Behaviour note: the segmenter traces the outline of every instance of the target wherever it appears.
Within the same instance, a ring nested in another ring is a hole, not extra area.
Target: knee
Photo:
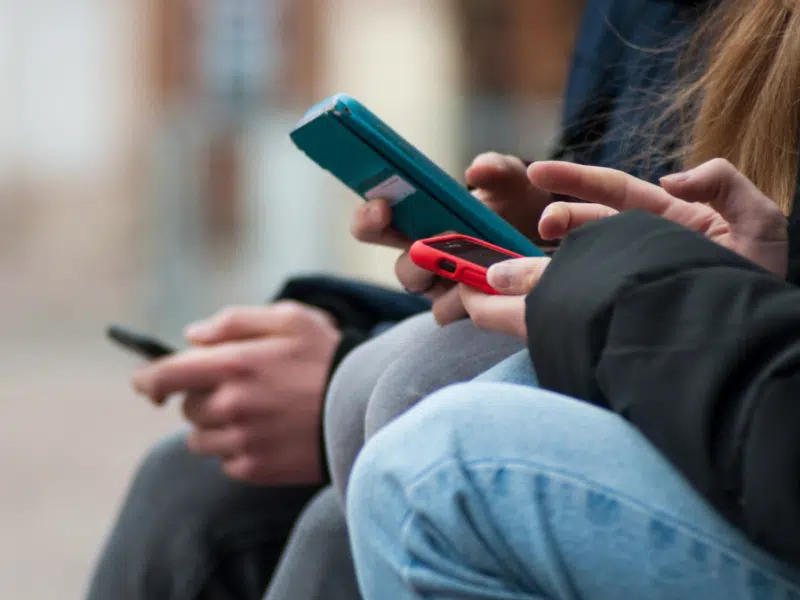
[[[364,440],[370,439],[373,435],[417,404],[424,396],[433,391],[427,389],[425,372],[421,367],[426,363],[420,352],[400,357],[386,369],[378,381],[365,408],[364,421]]]
[[[364,434],[367,439],[421,401],[450,385],[471,380],[518,350],[521,344],[516,339],[479,331],[468,320],[442,327],[421,346],[400,356],[384,371],[371,394],[365,411]],[[448,395],[436,397],[440,401]],[[458,392],[447,392],[464,394],[462,390]]]
[[[146,497],[163,492],[164,483],[181,470],[182,466],[193,457],[186,444],[186,431],[179,431],[164,437],[151,447],[139,464],[131,484],[129,495],[129,500],[140,496]]]
[[[346,494],[346,513],[352,548],[357,562],[369,564],[370,557],[381,555],[387,560],[403,551],[409,515],[423,510],[415,487],[430,473],[458,458],[458,440],[464,431],[469,429],[468,417],[472,408],[479,408],[469,400],[478,390],[474,384],[457,384],[446,388],[428,397],[417,406],[384,428],[368,441],[355,463]]]
[[[544,454],[547,447],[562,448],[559,442],[579,418],[586,418],[585,411],[591,412],[591,422],[601,427],[606,419],[615,419],[614,415],[605,416],[604,411],[544,390],[511,384],[472,381],[448,386],[428,396],[411,410],[383,428],[368,440],[354,467],[348,491],[348,506],[372,502],[377,497],[371,490],[408,484],[435,465],[449,461],[460,462],[470,458],[489,456],[494,451],[533,436],[539,440],[535,448]]]
[[[434,351],[423,349],[418,352],[407,353],[395,360],[384,372],[377,383],[366,407],[364,419],[364,431],[365,439],[369,439],[377,433],[424,399],[426,404],[438,403],[452,395],[462,393],[456,384],[457,392],[443,387],[455,382],[458,374],[440,359],[446,354],[439,354]]]
[[[361,512],[361,507],[374,501],[382,495],[377,490],[397,489],[414,480],[417,475],[439,460],[445,459],[454,442],[474,418],[479,418],[480,404],[471,402],[484,386],[473,384],[455,384],[426,397],[421,403],[399,418],[388,424],[367,441],[354,466],[347,494],[348,511]]]

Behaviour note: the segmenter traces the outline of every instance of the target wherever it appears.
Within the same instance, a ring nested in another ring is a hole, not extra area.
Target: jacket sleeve
[[[695,233],[644,213],[632,212],[586,226],[567,238],[539,284],[527,299],[528,344],[541,386],[615,410],[641,431],[720,512],[763,547],[796,564],[800,563],[800,326],[800,290]]]

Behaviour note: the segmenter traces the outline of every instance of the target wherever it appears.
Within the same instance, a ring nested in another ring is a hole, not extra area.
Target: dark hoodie
[[[793,564],[800,565],[800,289],[700,236],[653,216],[632,212],[586,226],[568,237],[527,302],[528,346],[542,386],[614,410],[635,425],[724,516],[756,543]],[[632,156],[630,133],[650,119],[659,102],[652,93],[675,83],[675,51],[644,53],[637,48],[669,47],[664,32],[677,41],[690,34],[699,3],[646,0],[590,1],[577,49],[566,109],[567,123],[590,102],[612,108],[598,120],[602,143],[580,145],[573,155],[580,162],[618,166],[620,153]],[[791,219],[790,280],[797,281],[800,232],[796,210]],[[652,180],[674,168],[666,163],[651,171],[645,163],[632,160],[630,172]],[[597,47],[618,54],[619,61],[597,56]],[[602,102],[592,99],[599,89]]]

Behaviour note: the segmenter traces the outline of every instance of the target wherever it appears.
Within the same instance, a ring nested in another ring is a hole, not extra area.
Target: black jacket
[[[800,289],[697,234],[653,216],[633,211],[581,228],[567,238],[540,283],[527,299],[527,321],[530,353],[543,387],[614,410],[635,425],[721,513],[762,547],[795,564],[800,564]]]

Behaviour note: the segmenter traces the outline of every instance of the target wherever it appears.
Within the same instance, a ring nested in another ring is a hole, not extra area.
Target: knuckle
[[[251,358],[248,352],[238,344],[232,346],[226,351],[224,356],[220,357],[220,367],[229,377],[234,378],[243,377],[251,374],[253,367],[251,364]]]
[[[239,390],[227,391],[223,394],[221,393],[214,404],[213,409],[214,416],[218,419],[226,423],[237,423],[244,419],[248,413],[249,397],[243,392]]]
[[[226,333],[236,329],[240,325],[242,316],[242,311],[241,307],[235,307],[227,307],[220,312],[216,319],[218,329],[222,333]]]
[[[293,326],[298,327],[307,323],[311,318],[311,309],[295,301],[288,300],[286,301],[282,301],[278,306],[282,314],[282,318],[288,327],[292,327]]]
[[[710,167],[720,174],[730,175],[738,171],[732,163],[728,159],[722,158],[714,158],[708,163]]]
[[[487,151],[481,153],[476,157],[474,162],[489,161],[498,161],[503,159],[503,155],[496,151]]]
[[[197,430],[192,430],[187,434],[186,439],[186,444],[190,451],[197,453],[202,450],[202,446],[200,442],[200,438]]]
[[[501,169],[505,172],[516,175],[521,174],[525,175],[527,183],[527,180],[525,163],[518,157],[512,154],[504,154],[502,157],[502,165]]]
[[[226,474],[233,479],[243,481],[250,481],[255,479],[258,475],[258,464],[250,457],[246,456],[242,456],[230,461],[226,461],[223,468]]]
[[[252,441],[246,429],[240,428],[234,428],[231,433],[230,441],[231,445],[230,450],[233,455],[237,455],[243,458],[247,456],[252,447]]]
[[[195,419],[197,407],[196,406],[195,401],[191,396],[187,396],[182,403],[181,407],[181,411],[186,420],[193,422]]]

